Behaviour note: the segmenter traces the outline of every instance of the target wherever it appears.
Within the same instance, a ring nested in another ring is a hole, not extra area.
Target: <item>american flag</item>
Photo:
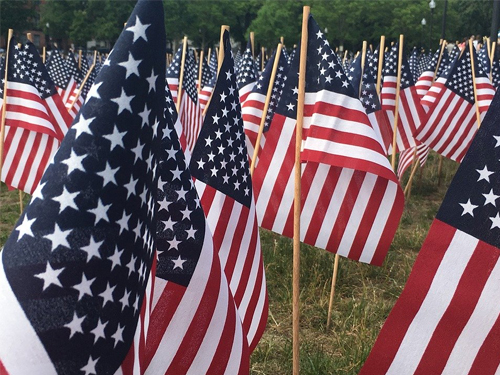
[[[54,82],[61,97],[64,103],[67,102],[72,92],[69,86],[71,78],[71,75],[67,67],[66,63],[61,54],[58,50],[54,50],[50,55],[50,57],[47,61],[46,66],[49,74],[51,78]]]
[[[492,81],[493,85],[497,90],[500,85],[500,59],[497,57],[499,56],[495,56],[492,67]]]
[[[68,113],[34,45],[29,41],[21,46],[17,45],[16,39],[12,39],[9,54],[9,59],[7,91],[7,101],[0,100],[6,115],[3,160],[1,180],[10,186],[32,194],[37,186],[44,171],[49,161],[59,146],[71,123],[72,119]],[[2,99],[5,86],[4,77],[0,85],[0,92]],[[1,76],[5,77],[4,71]]]
[[[311,16],[308,23],[308,40],[306,86],[304,114],[304,140],[302,146],[302,184],[301,241],[359,261],[378,265],[382,263],[398,224],[403,208],[403,194],[383,150],[360,102],[342,69],[341,64],[314,20]],[[257,199],[257,213],[261,226],[289,237],[293,235],[294,158],[299,54],[297,54],[290,69],[283,94],[266,137],[266,143],[252,178]]]
[[[217,77],[218,73],[218,62],[217,55],[215,51],[213,51],[211,52],[211,56],[209,56],[209,59],[208,64],[211,71],[213,77]]]
[[[455,64],[442,88],[440,96],[429,110],[427,120],[418,130],[416,138],[440,154],[453,160],[461,162],[478,128],[474,95],[473,80],[471,64],[471,52],[468,47]],[[494,89],[488,77],[478,64],[475,52],[472,48],[474,60],[478,105],[483,118],[494,94]]]
[[[422,168],[425,164],[429,154],[430,148],[426,145],[422,143],[417,141],[418,145],[413,148],[402,151],[399,156],[397,171],[397,176],[401,181],[405,172],[412,163],[418,161]]]
[[[166,80],[169,88],[171,92],[174,103],[177,103],[178,90],[180,73],[181,66],[182,50],[182,45],[181,45],[174,56],[173,60],[169,66],[166,71]]]
[[[80,109],[84,102],[84,99],[81,95],[77,97],[78,89],[84,77],[82,72],[79,68],[74,54],[70,51],[65,62],[69,73],[71,77],[66,90],[70,93],[65,103],[66,107],[74,119],[78,113]]]
[[[202,76],[199,95],[198,95],[200,103],[200,107],[203,112],[207,104],[210,99],[212,91],[216,81],[216,75],[213,75],[211,70],[208,64],[204,58],[202,66]]]
[[[417,48],[418,47],[414,47],[412,51],[408,60],[409,68],[412,75],[414,81],[416,82],[422,73],[423,72],[419,70],[420,67],[418,61],[419,63],[419,54]]]
[[[389,57],[386,60],[386,65],[384,71],[384,80],[381,92],[382,109],[386,111],[392,125],[394,128],[398,68],[401,70],[401,75],[399,99],[397,132],[396,136],[397,142],[397,151],[401,152],[402,150],[415,147],[416,145],[414,138],[415,131],[419,127],[425,116],[425,112],[420,103],[420,99],[417,93],[414,80],[404,53],[403,54],[401,66],[398,66],[399,42],[392,47]]]
[[[485,43],[479,50],[477,53],[478,61],[481,66],[487,75],[489,75],[491,71],[491,65],[489,56],[488,52],[487,43]]]
[[[436,66],[434,66],[434,70],[432,74],[436,73],[434,80],[427,83],[422,83],[427,86],[426,92],[422,97],[420,102],[422,106],[427,113],[431,107],[433,107],[435,101],[440,97],[445,86],[444,85],[448,77],[451,70],[455,65],[458,56],[452,61],[448,56],[446,51],[444,49],[442,57],[436,72]],[[431,76],[428,73],[427,76]]]
[[[378,76],[378,68],[380,52],[380,46],[377,46],[377,47],[373,52],[368,60],[368,65],[370,69],[373,73],[373,75],[375,78],[375,84]],[[383,73],[380,78],[383,79]]]
[[[237,306],[250,351],[255,348],[266,326],[268,310],[268,303],[265,277],[253,196],[239,100],[229,37],[229,33],[225,30],[223,37],[224,58],[214,90],[199,137],[192,154],[190,169],[206,215],[208,225],[214,236],[214,243]]]
[[[249,356],[236,308],[213,246],[211,237],[172,125],[165,118],[164,74],[165,38],[162,3],[155,1],[139,1],[103,70],[89,94],[89,98],[64,141],[3,250],[0,269],[0,295],[2,324],[0,328],[0,368],[5,374],[28,373],[91,374],[174,373],[249,374]],[[130,53],[140,62],[136,71],[120,64],[128,59]],[[150,111],[147,115],[139,115],[145,107]]]
[[[202,117],[202,110],[198,98],[198,94],[196,86],[196,80],[197,74],[196,63],[192,54],[186,52],[183,77],[181,99],[179,110],[179,114],[182,127],[186,137],[187,145],[189,152],[193,149],[197,139],[203,122]]]
[[[275,110],[282,93],[288,70],[288,65],[284,55],[280,54],[276,73],[272,88],[272,92],[267,112],[264,115],[263,111],[271,78],[274,62],[275,64],[276,51],[268,61],[264,70],[260,75],[252,91],[248,96],[246,101],[242,106],[242,112],[248,155],[252,157],[262,117],[265,116],[264,131],[268,130]],[[261,148],[265,142],[264,136],[261,140]]]
[[[237,77],[237,81],[240,99],[240,103],[243,105],[246,99],[252,90],[256,82],[257,78],[257,72],[255,68],[255,63],[251,51],[250,42],[249,42],[240,62],[238,69]]]
[[[376,134],[377,139],[386,153],[387,155],[390,151],[392,146],[392,130],[390,122],[385,111],[381,110],[381,104],[376,89],[376,77],[369,64],[368,59],[365,60],[365,66],[362,75],[361,66],[361,59],[355,59],[350,67],[355,69],[350,73],[353,78],[350,83],[354,83],[354,89],[364,107],[369,120]],[[361,84],[361,91],[358,93]]]
[[[438,49],[434,54],[431,60],[424,69],[422,73],[416,82],[415,85],[417,92],[420,98],[423,98],[427,93],[429,89],[434,81],[435,77],[436,66],[438,62],[440,52]]]
[[[365,375],[394,374],[497,374],[500,367],[500,347],[497,342],[500,335],[500,260],[500,225],[497,188],[500,183],[500,133],[497,120],[500,115],[500,93],[497,92],[483,123],[456,174],[419,253],[405,288],[388,318],[360,374]]]

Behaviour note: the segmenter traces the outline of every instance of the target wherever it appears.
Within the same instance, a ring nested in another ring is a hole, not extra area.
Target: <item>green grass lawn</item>
[[[424,169],[416,174],[410,199],[406,203],[400,225],[383,266],[376,267],[340,258],[336,292],[334,302],[331,327],[326,328],[329,298],[333,267],[334,255],[323,250],[302,244],[301,251],[301,275],[300,279],[301,313],[300,323],[301,351],[300,365],[302,375],[334,374],[357,374],[368,354],[386,318],[404,286],[416,257],[458,164],[448,160],[443,161],[441,184],[438,184],[438,157],[432,152]],[[261,229],[261,238],[270,304],[267,328],[251,359],[251,374],[292,374],[292,240]],[[8,191],[3,184],[0,191],[0,247],[4,244],[19,216],[19,195],[17,191]],[[25,203],[29,202],[29,196],[24,196]]]

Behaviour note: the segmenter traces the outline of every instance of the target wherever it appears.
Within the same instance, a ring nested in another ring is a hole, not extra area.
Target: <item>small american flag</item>
[[[166,77],[168,86],[171,92],[174,103],[177,103],[179,80],[181,66],[182,50],[182,45],[181,45],[174,56],[174,57],[166,72]]]
[[[498,187],[500,183],[500,132],[497,119],[500,115],[500,95],[498,91],[485,118],[453,180],[419,253],[405,288],[385,323],[360,375],[405,374],[497,374],[500,367],[500,348],[498,339],[500,335],[500,220]]]
[[[495,91],[488,77],[478,64],[475,52],[473,48],[471,57],[471,51],[467,48],[451,70],[447,79],[443,86],[440,96],[429,110],[427,120],[419,129],[416,138],[441,155],[460,162],[464,156],[478,128],[475,103],[472,71],[471,58],[474,60],[478,106],[483,118],[493,97]]]
[[[203,59],[202,70],[202,76],[199,95],[198,95],[200,103],[200,107],[203,112],[207,104],[210,99],[212,91],[216,81],[216,75],[213,75],[211,70],[208,64],[205,59]]]
[[[20,189],[30,194],[35,190],[47,165],[59,146],[71,123],[72,119],[68,113],[34,45],[30,41],[19,47],[14,38],[11,43],[8,72],[7,95],[6,104],[1,101],[6,114],[3,162],[1,180],[5,182],[10,186]],[[5,85],[4,78],[1,79],[0,90],[2,97]],[[2,77],[5,77],[3,70]]]
[[[199,137],[192,154],[190,169],[206,215],[208,225],[214,236],[214,243],[234,297],[247,339],[250,350],[255,348],[266,326],[268,310],[267,292],[257,223],[242,120],[233,60],[229,38],[229,33],[225,30],[223,37],[224,58],[214,90]]]
[[[237,81],[240,99],[241,104],[243,105],[246,99],[252,90],[255,83],[258,75],[252,55],[250,44],[249,42],[240,62],[238,69],[237,77]]]

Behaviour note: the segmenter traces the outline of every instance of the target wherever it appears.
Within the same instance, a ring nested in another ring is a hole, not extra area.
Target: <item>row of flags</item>
[[[45,67],[31,42],[21,46],[13,42],[8,58],[8,78],[0,89],[7,90],[6,123],[2,181],[34,194],[1,253],[0,282],[2,308],[0,318],[0,369],[11,375],[37,369],[37,373],[172,373],[249,374],[249,356],[264,332],[269,307],[258,227],[266,228],[286,236],[293,237],[294,174],[300,46],[291,54],[275,52],[260,73],[248,47],[235,67],[227,30],[222,37],[220,69],[214,53],[201,63],[202,73],[198,81],[196,60],[184,44],[167,69],[165,62],[165,32],[162,2],[140,0],[113,49],[89,88],[77,66],[73,57],[67,64],[56,51]],[[382,87],[377,93],[378,53],[356,60],[346,69],[311,15],[308,20],[307,63],[301,151],[301,241],[368,264],[382,265],[405,206],[403,193],[387,155],[400,152],[400,175],[417,158],[423,165],[430,149],[461,162],[478,130],[473,125],[484,117],[496,90],[472,48],[449,60],[435,55],[417,79],[419,56],[410,65],[397,42],[384,57]],[[449,243],[440,246],[445,272],[431,254],[434,267],[415,266],[416,278],[448,280],[457,261],[447,260],[446,248],[469,252],[469,258],[458,255],[465,271],[478,239],[496,247],[494,228],[500,228],[493,185],[494,161],[477,158],[460,179],[481,182],[481,189],[450,193],[450,213],[438,212],[438,236]],[[416,282],[388,323],[366,364],[366,373],[413,373],[418,366],[434,366],[434,362],[415,359],[411,369],[406,372],[408,358],[415,355],[416,341],[425,355],[427,345],[441,345],[439,341],[419,341],[420,325],[444,318],[448,304],[443,303],[443,312],[426,321],[424,310],[411,306]],[[475,216],[481,202],[486,209],[478,223],[491,223],[491,230],[476,233]],[[449,350],[451,371],[462,363],[463,353]],[[432,304],[434,289],[420,290],[421,304]],[[406,334],[398,327],[402,318],[408,322],[408,339],[394,340],[393,336]],[[470,274],[496,261],[492,258],[472,264]],[[463,316],[467,341],[478,323],[468,326]],[[448,349],[462,338],[459,332],[448,339]],[[482,352],[480,345],[468,358],[471,365]],[[262,121],[265,132],[258,146],[255,141]],[[455,284],[465,284],[464,296],[471,292],[459,273]],[[80,92],[81,107],[75,107],[75,88]],[[255,168],[251,174],[249,164],[256,148]],[[439,72],[444,61],[449,61],[437,78],[426,72]],[[485,340],[496,324],[482,330]],[[499,318],[497,313],[489,311],[488,320]],[[446,289],[451,302],[456,289]],[[409,322],[408,307],[417,313]],[[19,140],[35,136],[29,143]],[[477,292],[478,307],[483,305]]]

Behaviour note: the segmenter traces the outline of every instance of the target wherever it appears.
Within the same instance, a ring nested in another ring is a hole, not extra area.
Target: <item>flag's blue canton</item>
[[[419,54],[418,61],[418,65],[419,77],[424,71],[429,70],[435,70],[435,66],[437,62],[437,58],[439,54],[439,52],[437,52],[433,55],[431,60],[427,60],[427,58],[425,54],[421,53]],[[427,67],[434,59],[434,64],[432,65],[434,68],[427,69]]]
[[[437,63],[439,58],[440,52],[440,50],[437,50],[433,55],[431,59],[431,60],[428,61],[425,67],[425,70],[428,71],[435,71]],[[422,54],[419,60],[424,62],[426,61],[425,56],[425,54]]]
[[[438,68],[437,75],[437,77],[446,77],[450,70],[452,65],[452,61],[449,56],[446,50],[447,49],[445,49],[442,54],[440,64]]]
[[[58,50],[53,50],[46,64],[47,69],[50,75],[54,82],[59,88],[66,89],[71,77],[69,71],[68,71],[64,60]]]
[[[169,78],[179,78],[181,61],[182,53],[182,44],[177,51],[171,63],[167,69],[166,73],[166,77]]]
[[[421,73],[419,70],[419,66],[418,61],[419,60],[418,56],[418,52],[416,47],[414,47],[411,54],[409,59],[408,60],[408,65],[414,81],[416,81],[419,77]]]
[[[252,82],[255,82],[257,78],[257,74],[255,69],[254,60],[252,56],[251,48],[247,47],[242,57],[238,70],[237,78],[238,88],[241,88]]]
[[[460,55],[461,50],[460,49],[457,45],[455,45],[452,50],[449,54],[450,60],[452,60],[456,58],[456,57]]]
[[[484,120],[458,170],[437,215],[437,219],[445,222],[493,246],[500,247],[500,130],[498,126],[500,119],[500,92],[497,91]]]
[[[274,113],[277,105],[283,92],[287,78],[288,66],[285,56],[281,53],[280,56],[270,99],[264,125],[264,131],[268,131]],[[260,74],[253,91],[266,96],[276,55],[276,51],[267,63],[264,71]]]
[[[365,61],[365,67],[363,73],[362,85],[361,90],[359,97],[365,109],[366,113],[371,113],[376,111],[380,109],[381,105],[379,99],[376,89],[376,77],[367,63]]]
[[[157,240],[158,262],[156,272],[156,276],[184,286],[188,286],[201,253],[205,234],[205,219],[190,173],[187,168],[184,156],[172,121],[167,113],[167,127],[164,132],[160,157],[158,192],[157,197],[159,205],[157,228]],[[167,88],[167,98],[172,96]]]
[[[236,71],[237,73],[237,70],[240,64],[242,57],[241,51],[238,50],[234,59],[234,62]]]
[[[182,87],[194,103],[198,103],[198,94],[196,84],[196,72],[197,72],[195,60],[191,53],[186,53],[186,57],[184,67],[183,83]]]
[[[206,86],[211,82],[213,77],[211,71],[205,58],[203,58],[202,67],[202,75],[201,79],[200,88],[204,88]]]
[[[369,59],[367,59],[368,61],[368,65],[375,75],[375,77],[377,76],[378,68],[379,54],[380,46],[377,46],[377,47],[372,54],[371,54]]]
[[[249,175],[248,159],[239,97],[234,70],[234,64],[227,30],[223,37],[225,55],[200,134],[193,151],[190,167],[191,172],[195,178],[204,182],[244,205],[250,208],[251,198],[251,180]]]
[[[468,48],[457,61],[448,76],[445,86],[447,87],[465,100],[472,104],[474,103],[474,96],[472,76],[471,65],[470,53]]]
[[[399,41],[391,48],[389,56],[385,59],[384,76],[392,76],[397,77],[398,58],[399,60]],[[401,70],[400,90],[414,85],[414,80],[407,61],[406,57],[403,52]]]
[[[66,61],[67,68],[69,72],[79,84],[83,79],[82,71],[78,68],[78,64],[75,57],[74,53],[70,52],[69,51]]]
[[[211,76],[216,78],[218,73],[218,63],[216,54],[213,50],[211,53],[211,55],[209,58],[209,67],[212,74],[213,75]]]
[[[498,58],[495,58],[493,62],[492,71],[492,82],[495,88],[498,88],[500,85],[500,62]]]
[[[292,62],[295,57],[297,50],[297,48],[294,48],[288,57],[287,64],[288,62],[288,66],[291,66]]]
[[[176,121],[177,121],[178,115],[176,108],[176,103],[173,101],[171,93],[169,88],[168,85],[165,85],[165,101],[166,99],[165,111],[164,111],[168,128],[174,129]]]
[[[164,70],[165,43],[162,2],[140,0],[91,92],[87,102],[44,175],[39,186],[1,253],[7,278],[27,317],[40,339],[59,374],[114,374],[129,351],[133,339],[154,254],[156,226],[157,161],[160,150],[161,132],[164,126]]]
[[[331,49],[328,42],[324,36],[315,20],[310,16],[308,24],[308,31],[309,35],[308,44],[308,59],[306,77],[306,92],[316,92],[324,89],[352,97],[357,97],[353,88],[345,74],[337,55]]]
[[[349,80],[355,91],[356,95],[360,95],[358,94],[361,78],[361,54],[359,54],[359,55],[355,57],[349,67],[349,68],[346,73]]]
[[[8,79],[13,82],[29,84],[36,87],[39,93],[40,97],[44,99],[56,93],[56,88],[45,67],[34,45],[28,41],[24,46],[19,46],[13,38],[10,44],[14,47],[11,49],[10,58],[12,62],[12,69],[9,69],[8,74],[9,75]]]
[[[284,58],[288,65],[289,55],[286,48],[284,47],[286,46],[283,46],[281,54],[282,53],[284,57]]]
[[[487,49],[487,44],[484,44],[482,48],[478,51],[477,57],[479,62],[484,70],[485,71],[489,73],[491,71],[491,67],[490,60]]]
[[[296,48],[295,48],[290,56],[292,59],[290,62],[288,72],[286,76],[281,96],[276,106],[275,114],[277,113],[290,118],[296,118],[298,95],[298,80],[300,57],[300,45]]]

